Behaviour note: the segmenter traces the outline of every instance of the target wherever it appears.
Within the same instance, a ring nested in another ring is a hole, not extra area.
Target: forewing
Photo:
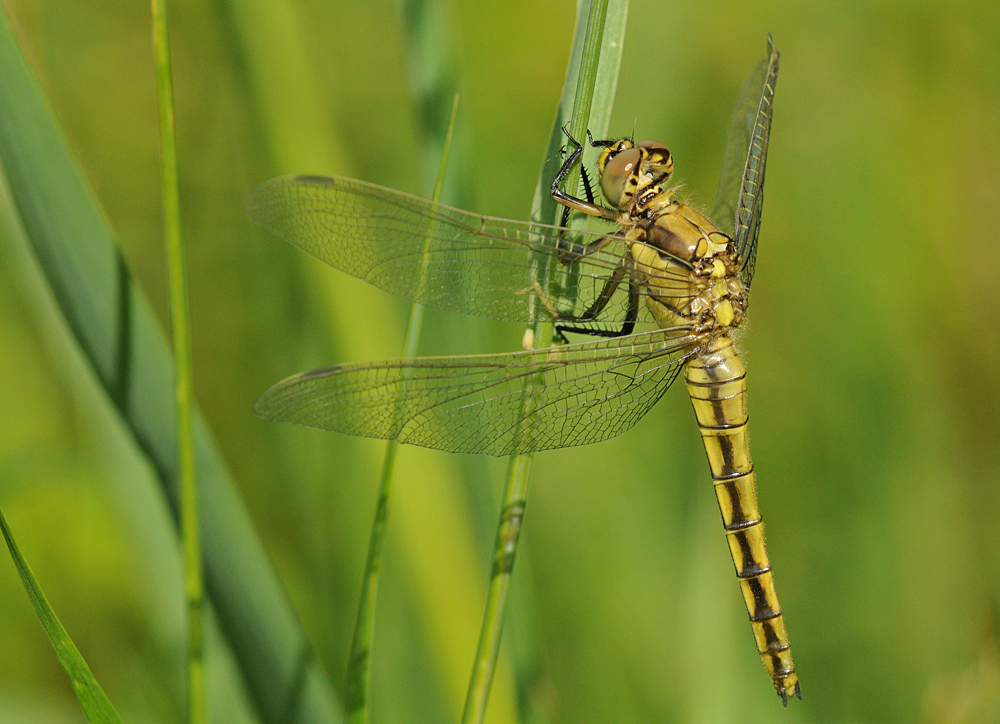
[[[727,142],[712,220],[735,240],[741,259],[741,279],[748,289],[753,276],[762,209],[766,161],[773,106],[773,100],[779,65],[779,55],[770,36],[768,40],[768,57],[761,61],[746,79],[730,119]]]
[[[570,244],[577,252],[605,236],[592,231],[564,231],[557,227],[485,217],[356,180],[333,177],[299,176],[273,179],[253,190],[244,204],[249,217],[260,226],[331,265],[395,295],[437,308],[505,321],[554,320],[549,308],[528,292],[542,277],[538,265],[548,265],[555,281],[549,288],[551,307],[557,308],[560,315],[578,316],[596,301],[624,258],[623,240],[615,236],[606,246],[567,266],[557,262]],[[611,292],[609,302],[598,316],[583,327],[607,329],[620,324],[628,310],[627,282]],[[684,275],[671,270],[633,269],[633,278],[644,289],[652,276],[659,287],[676,289],[679,297],[687,293]],[[639,322],[652,326],[650,315],[643,310]]]
[[[676,377],[685,360],[695,353],[703,339],[685,327],[533,351],[459,357],[431,357],[333,366],[290,377],[271,388],[258,401],[254,410],[264,419],[290,422],[359,436],[386,439],[447,451],[501,456],[597,442],[616,436],[633,426],[659,398]]]

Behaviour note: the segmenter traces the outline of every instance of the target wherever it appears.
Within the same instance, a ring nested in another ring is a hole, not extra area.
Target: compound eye
[[[600,182],[603,193],[608,202],[618,208],[622,202],[622,198],[627,181],[632,176],[641,157],[640,151],[636,148],[630,148],[616,154],[608,160],[602,172]]]

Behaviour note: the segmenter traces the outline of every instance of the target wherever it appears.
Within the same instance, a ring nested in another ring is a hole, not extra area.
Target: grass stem
[[[206,696],[204,676],[202,615],[204,595],[197,480],[195,474],[194,443],[192,425],[192,369],[184,255],[181,227],[171,65],[168,35],[166,0],[151,0],[153,40],[159,114],[164,231],[168,269],[176,402],[178,463],[180,483],[180,510],[188,641],[187,667],[188,671],[188,724],[202,724],[206,719]]]
[[[395,441],[388,441],[380,478],[378,502],[370,536],[368,554],[348,665],[346,700],[349,724],[363,724],[369,720],[371,654],[374,638],[374,626],[381,561],[381,553],[388,516],[392,477],[399,443]],[[424,307],[414,302],[411,306],[403,346],[403,356],[408,358],[416,355],[421,331]],[[439,201],[442,192],[448,155],[454,128],[459,99],[456,94],[444,140],[442,154],[432,200]]]

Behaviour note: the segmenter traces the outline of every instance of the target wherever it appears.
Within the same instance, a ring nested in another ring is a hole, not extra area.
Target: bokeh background
[[[761,242],[749,322],[741,340],[749,370],[753,450],[770,551],[805,697],[782,711],[753,647],[696,428],[682,389],[672,390],[634,429],[607,443],[537,455],[490,722],[1000,722],[1000,445],[1000,12],[994,2],[768,2],[632,0],[612,133],[662,139],[671,147],[686,196],[711,207],[730,105],[771,32],[782,53]],[[262,422],[250,409],[262,390],[293,372],[334,362],[398,356],[406,305],[328,268],[253,227],[241,213],[242,199],[255,184],[280,173],[337,173],[428,196],[431,160],[423,139],[418,66],[403,9],[394,1],[277,0],[171,2],[182,197],[189,275],[196,394],[268,552],[335,691],[341,693],[384,444]],[[5,199],[0,239],[0,502],[50,600],[127,722],[181,722],[184,649],[180,565],[172,524],[148,462],[134,449],[51,303]],[[404,448],[399,455],[374,650],[374,722],[457,722],[478,634],[505,462]],[[4,0],[3,4],[140,285],[166,329],[167,310],[148,3],[116,0]],[[575,13],[573,2],[444,2],[433,39],[461,97],[447,198],[457,206],[518,220],[527,217],[565,72]],[[67,722],[84,720],[11,565],[0,564],[0,722]],[[431,313],[425,326],[422,353],[467,353],[518,348],[522,328]],[[258,721],[223,639],[214,634],[209,654],[214,722]]]

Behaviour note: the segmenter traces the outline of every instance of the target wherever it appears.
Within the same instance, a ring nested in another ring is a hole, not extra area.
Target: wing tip
[[[311,371],[294,374],[274,384],[258,397],[253,406],[254,413],[263,420],[283,422],[289,421],[288,417],[281,414],[278,408],[283,400],[287,398],[288,389],[294,390],[297,384],[328,373],[337,366],[332,366]]]
[[[253,410],[256,416],[261,419],[267,421],[276,421],[276,418],[274,417],[271,403],[273,397],[273,393],[277,384],[263,393],[253,404]]]
[[[772,34],[769,31],[767,38],[767,51],[769,64],[774,66],[775,72],[780,59],[780,53],[776,47]]]

